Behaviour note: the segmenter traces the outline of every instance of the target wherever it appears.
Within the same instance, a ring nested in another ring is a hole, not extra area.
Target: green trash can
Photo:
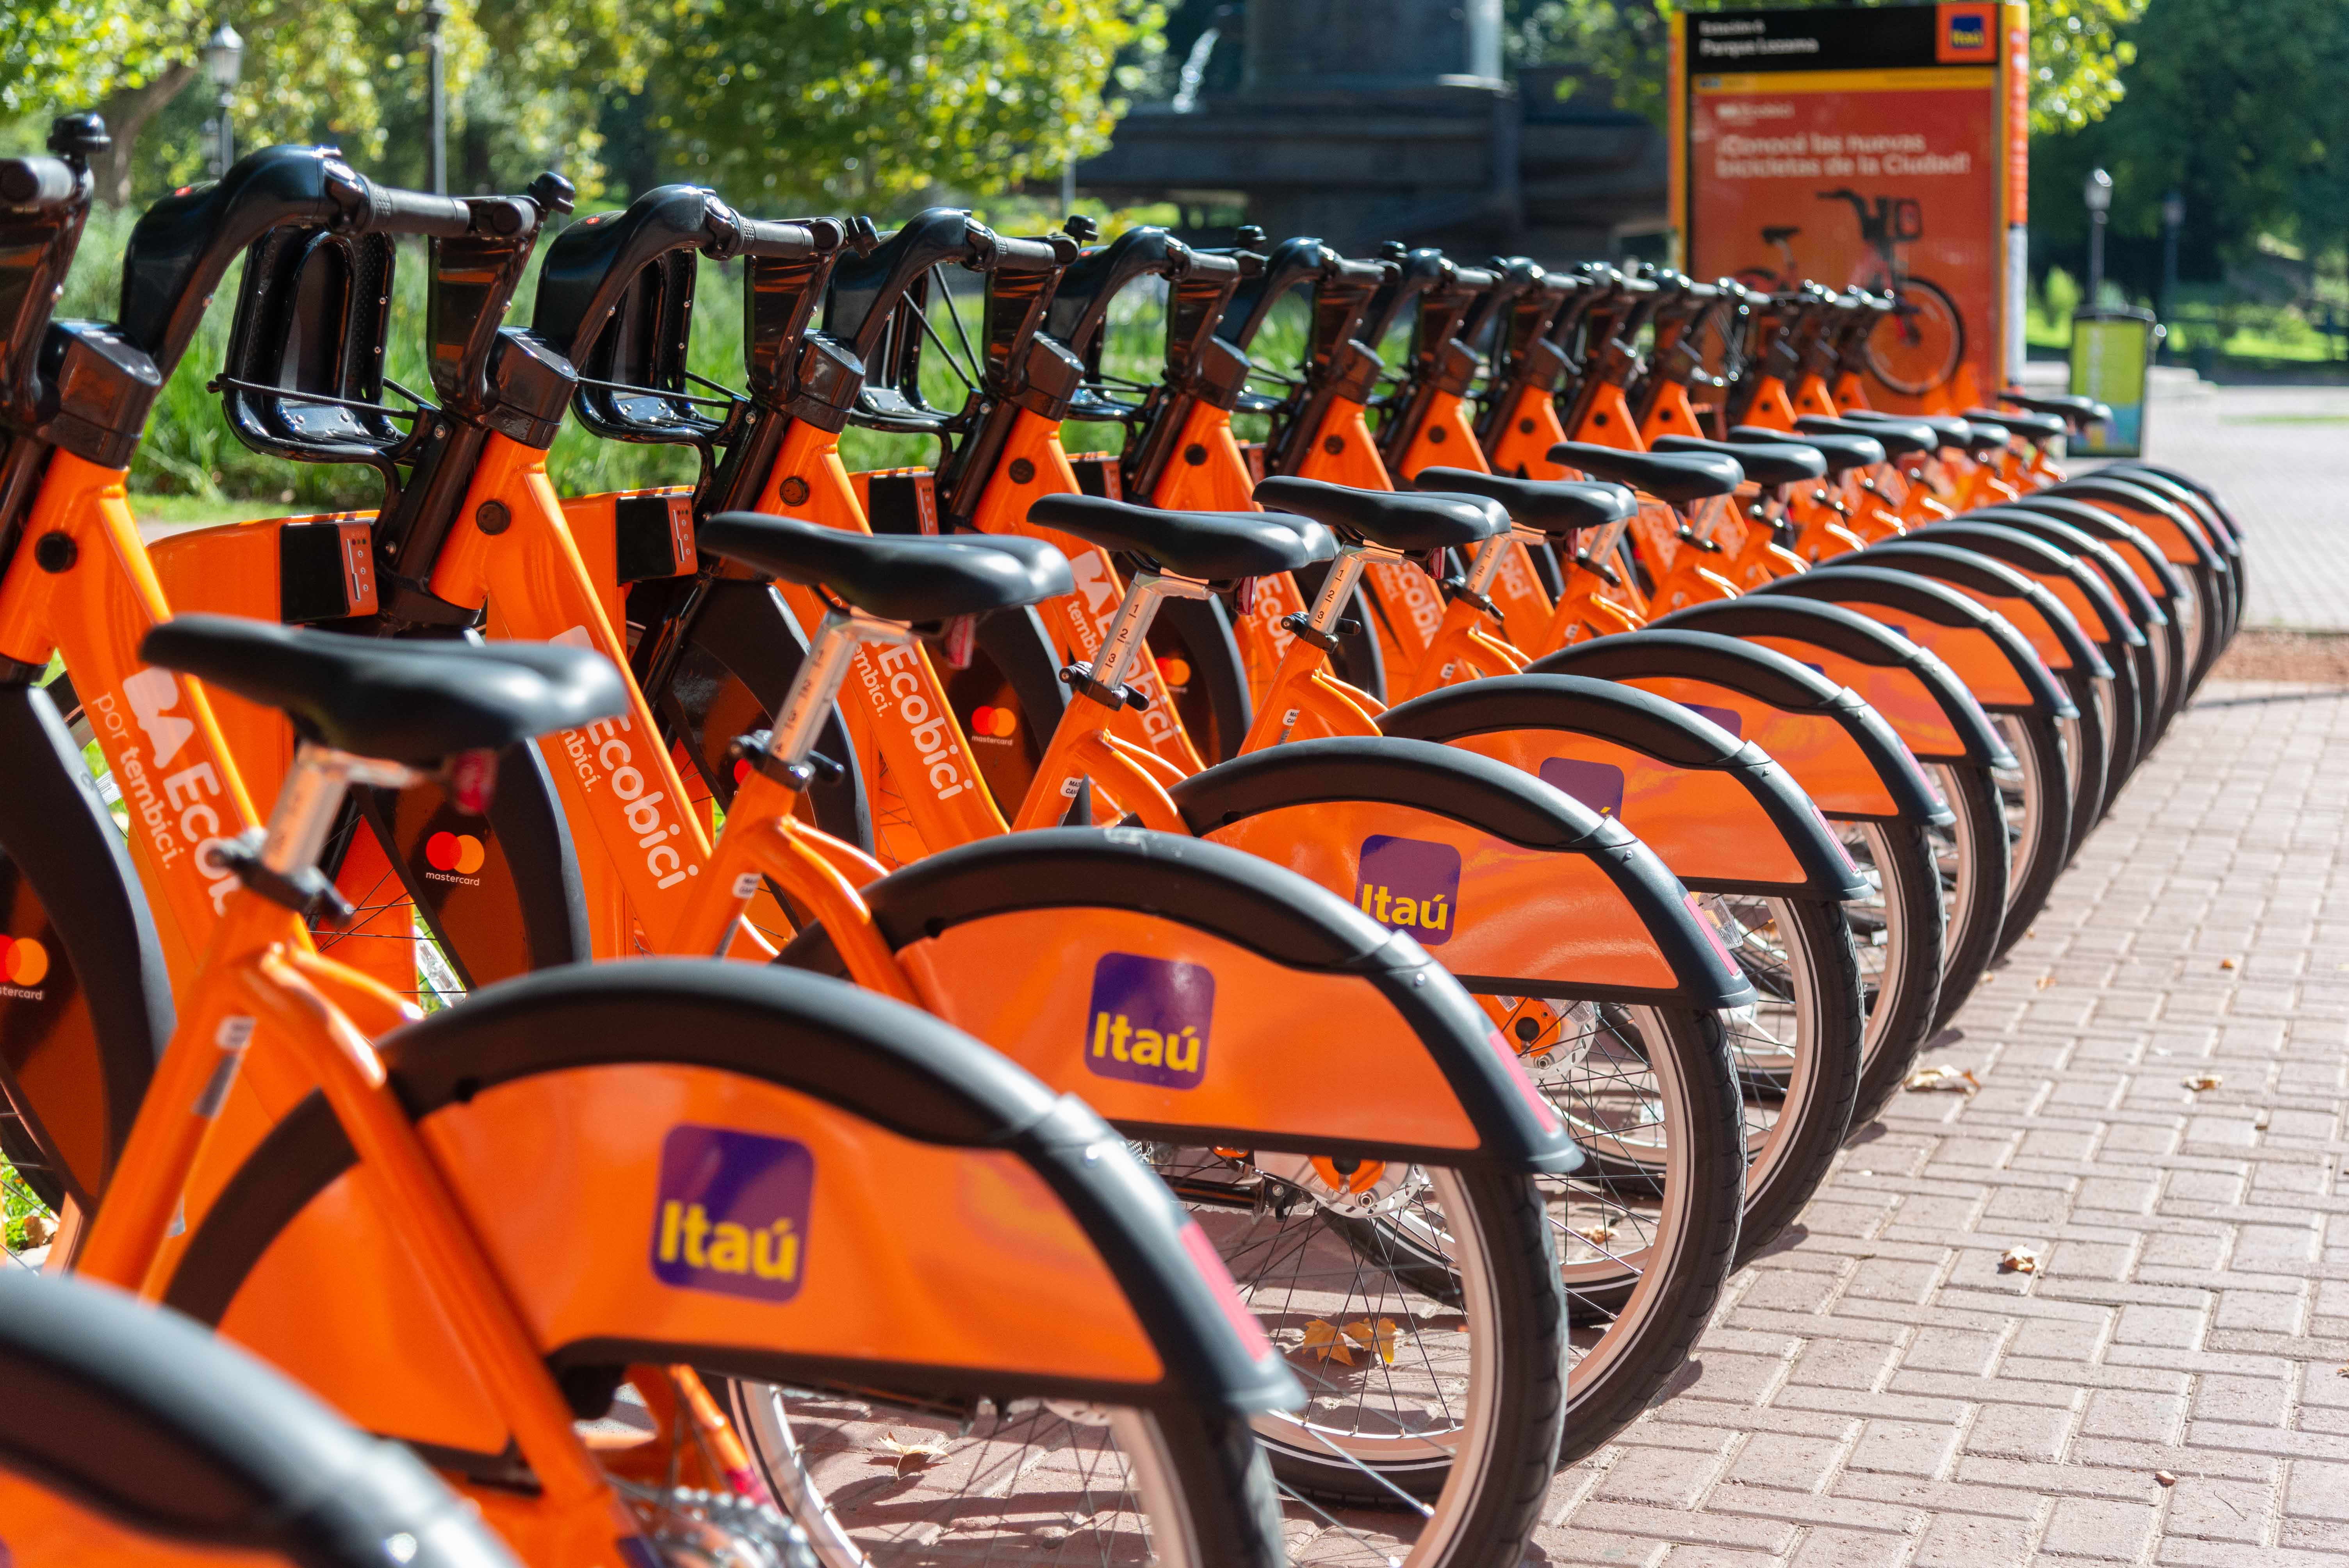
[[[2093,427],[2068,447],[2081,456],[2143,456],[2145,449],[2145,423],[2149,387],[2149,368],[2163,331],[2151,312],[2129,305],[2086,308],[2074,313],[2069,373],[2069,392],[2096,399],[2111,407],[2111,419]]]

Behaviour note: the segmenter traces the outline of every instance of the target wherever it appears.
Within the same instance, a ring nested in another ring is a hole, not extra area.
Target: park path
[[[1556,1485],[1533,1563],[1987,1568],[2036,1561],[2337,1568],[2349,1545],[2349,1149],[2344,1136],[2344,1035],[2349,1035],[2349,864],[2340,852],[2349,800],[2349,690],[2212,682],[2137,773],[2009,961],[1985,981],[1929,1057],[1973,1070],[1979,1093],[1904,1093],[1850,1144],[1791,1238],[1741,1274],[1671,1397]],[[2001,1271],[2013,1246],[2041,1254],[2038,1274]],[[2279,576],[2264,529],[2253,536],[2261,577]]]

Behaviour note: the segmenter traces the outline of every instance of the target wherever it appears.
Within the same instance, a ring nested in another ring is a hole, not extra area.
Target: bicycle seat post
[[[765,748],[750,760],[752,766],[792,790],[803,792],[816,769],[812,758],[817,737],[844,682],[851,662],[862,645],[898,645],[915,644],[918,636],[909,624],[879,618],[833,603],[818,628],[810,651],[779,706]]]
[[[1147,569],[1133,573],[1117,613],[1089,670],[1070,677],[1071,687],[1111,707],[1122,706],[1118,694],[1135,649],[1141,645],[1162,602],[1166,598],[1207,599],[1214,592],[1208,583]]]

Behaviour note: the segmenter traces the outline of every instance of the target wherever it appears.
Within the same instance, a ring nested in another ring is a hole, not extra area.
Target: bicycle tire
[[[1945,315],[1951,333],[1950,347],[1937,358],[1938,368],[1930,375],[1920,377],[1895,374],[1879,346],[1880,335],[1905,319],[1898,309],[1883,317],[1870,333],[1866,344],[1869,369],[1888,387],[1905,396],[1922,397],[1949,382],[1965,358],[1966,335],[1963,315],[1946,290],[1931,280],[1911,275],[1899,280],[1892,291],[1897,301],[1911,291],[1927,296]]]
[[[1854,1127],[1873,1120],[1908,1075],[1920,1051],[1935,1031],[1942,985],[1945,918],[1939,870],[1927,828],[1922,822],[1856,820],[1837,823],[1848,848],[1879,882],[1881,903],[1868,907],[1881,911],[1880,943],[1870,931],[1870,944],[1887,950],[1868,1006],[1863,1064],[1852,1119]],[[1855,921],[1856,934],[1868,929]]]
[[[1743,1267],[1779,1238],[1815,1192],[1850,1129],[1864,1059],[1864,998],[1851,933],[1840,905],[1823,899],[1763,899],[1788,962],[1783,983],[1756,959],[1755,944],[1733,939],[1731,949],[1755,985],[1806,992],[1792,1009],[1804,1037],[1792,1072],[1758,1074],[1734,1027],[1724,1025],[1733,1059],[1738,1061],[1747,1110],[1749,1159],[1738,1243],[1732,1267]],[[1756,1099],[1773,1102],[1777,1109],[1766,1133],[1754,1128]],[[1722,901],[1699,894],[1701,908]],[[1748,929],[1742,921],[1733,938]]]
[[[2034,711],[1995,713],[1991,717],[2017,758],[2017,768],[1998,781],[2009,818],[2009,834],[2014,860],[2012,891],[1993,960],[2003,955],[2023,936],[2043,908],[2067,861],[2071,831],[2071,797],[2064,783],[2062,721],[2049,714]]]
[[[1274,1474],[1292,1495],[1351,1507],[1392,1506],[1394,1488],[1434,1506],[1403,1560],[1411,1568],[1472,1568],[1519,1551],[1529,1539],[1557,1463],[1567,1412],[1564,1299],[1555,1285],[1557,1260],[1538,1185],[1532,1180],[1497,1171],[1455,1171],[1435,1174],[1447,1222],[1476,1233],[1475,1269],[1464,1270],[1435,1257],[1423,1262],[1444,1272],[1422,1285],[1432,1300],[1456,1300],[1470,1320],[1490,1317],[1490,1331],[1472,1330],[1472,1343],[1487,1332],[1500,1343],[1475,1347],[1491,1357],[1494,1373],[1480,1379],[1485,1397],[1499,1399],[1503,1409],[1482,1424],[1475,1453],[1453,1449],[1443,1460],[1381,1466],[1375,1476],[1296,1437],[1300,1423],[1284,1415],[1257,1418],[1255,1433],[1270,1456]],[[1330,1216],[1322,1217],[1358,1255],[1406,1260],[1397,1275],[1408,1276],[1413,1245],[1410,1233],[1382,1222]],[[1480,1295],[1534,1302],[1538,1310],[1493,1313],[1472,1299]],[[1291,1546],[1300,1568],[1318,1561],[1303,1542]]]
[[[1957,820],[1947,829],[1931,830],[1936,844],[1949,841],[1954,851],[1951,868],[1941,879],[1947,892],[1941,986],[1934,1015],[1934,1031],[1947,1028],[1998,954],[2013,873],[2012,851],[1994,775],[1987,765],[1960,762],[1927,763]]]
[[[1590,1243],[1564,1258],[1570,1351],[1566,1433],[1560,1464],[1585,1458],[1628,1426],[1681,1368],[1713,1313],[1736,1253],[1744,1204],[1745,1149],[1739,1089],[1719,1015],[1692,1008],[1644,1006],[1626,1010],[1638,1024],[1650,1065],[1665,1064],[1659,1077],[1666,1119],[1684,1133],[1669,1147],[1678,1169],[1666,1192],[1679,1191],[1678,1212],[1650,1238],[1635,1273],[1622,1257],[1592,1261]],[[1588,1240],[1570,1225],[1578,1189],[1587,1206],[1590,1190],[1608,1179],[1593,1161],[1589,1178],[1544,1179],[1555,1236]],[[1583,1143],[1587,1154],[1605,1150],[1603,1139]]]

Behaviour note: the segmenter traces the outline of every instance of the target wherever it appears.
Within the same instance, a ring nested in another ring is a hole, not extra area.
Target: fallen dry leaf
[[[1399,1337],[1397,1326],[1392,1319],[1381,1316],[1374,1326],[1367,1320],[1360,1320],[1344,1326],[1343,1332],[1348,1339],[1376,1355],[1382,1363],[1392,1366],[1395,1362]]]
[[[2255,1117],[2254,1127],[2255,1130],[2268,1130],[2271,1126],[2271,1111],[2262,1109]]]
[[[1325,1320],[1314,1319],[1307,1324],[1301,1348],[1323,1360],[1336,1359],[1340,1364],[1349,1367],[1353,1365],[1352,1351],[1345,1343],[1337,1327]]]
[[[889,1456],[894,1473],[902,1476],[908,1463],[919,1469],[946,1457],[946,1445],[943,1439],[931,1438],[906,1442],[893,1433],[881,1439],[876,1446],[880,1452]]]
[[[2166,1488],[2175,1486],[2178,1478],[2174,1473],[2165,1470],[2157,1470],[2153,1476],[2158,1484]]]
[[[2228,957],[2220,959],[2219,966],[2221,970],[2233,970],[2237,968],[2237,961],[2233,958]]]
[[[2000,1271],[2036,1274],[2041,1271],[2042,1264],[2040,1255],[2034,1249],[2020,1246],[2008,1249],[2002,1255],[1999,1266]]]
[[[2034,982],[2034,989],[2043,990],[2051,987],[2054,983],[2054,977],[2051,975],[2043,975]]]
[[[1910,1074],[1905,1081],[1905,1088],[1914,1091],[1940,1091],[1971,1094],[1981,1087],[1980,1081],[1971,1070],[1959,1068],[1952,1064],[1943,1063],[1920,1069]]]
[[[2190,1075],[2182,1079],[2183,1086],[2193,1091],[2199,1092],[2214,1089],[2221,1086],[2223,1080],[2220,1075],[2206,1072]]]
[[[1614,1228],[1602,1222],[1594,1222],[1588,1225],[1572,1228],[1571,1233],[1595,1247],[1602,1247],[1614,1237],[1616,1233]]]

